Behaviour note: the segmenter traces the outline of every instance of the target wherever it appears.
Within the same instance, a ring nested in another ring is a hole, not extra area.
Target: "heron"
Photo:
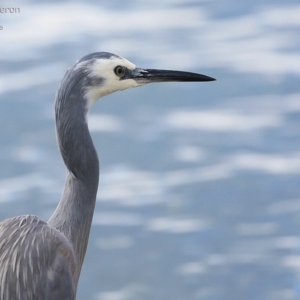
[[[88,113],[93,104],[102,97],[117,91],[140,86],[154,82],[200,82],[215,81],[212,77],[196,73],[180,71],[140,68],[126,59],[114,54],[106,52],[96,52],[84,56],[68,69],[59,86],[55,99],[55,119],[57,143],[67,171],[66,179],[62,195],[54,212],[47,222],[34,215],[25,215],[8,218],[0,223],[0,300],[56,300],[60,299],[69,300],[75,299],[80,274],[86,252],[95,205],[99,179],[99,159],[88,128]]]

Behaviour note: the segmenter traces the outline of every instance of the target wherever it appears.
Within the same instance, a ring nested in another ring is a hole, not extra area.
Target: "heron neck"
[[[86,118],[87,111],[85,98],[77,96],[83,94],[75,89],[69,93],[65,93],[65,91],[60,89],[57,95],[55,108],[56,116],[56,125],[57,139],[60,151],[67,169],[67,176],[62,197],[54,213],[49,220],[48,223],[64,234],[69,240],[73,246],[74,252],[77,259],[77,281],[78,279],[86,251],[89,235],[95,204],[99,178],[99,166],[98,157],[91,138],[88,128]]]

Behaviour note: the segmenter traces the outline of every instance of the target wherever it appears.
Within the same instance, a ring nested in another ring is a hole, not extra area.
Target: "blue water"
[[[90,128],[101,162],[101,175],[97,203],[89,245],[78,289],[78,299],[120,300],[135,299],[198,299],[253,300],[300,299],[300,240],[299,231],[300,209],[300,45],[299,41],[300,7],[298,1],[183,1],[129,1],[28,2],[20,5],[21,14],[0,14],[0,87],[0,219],[20,214],[35,214],[47,220],[55,208],[64,185],[65,169],[57,149],[54,131],[53,100],[59,82],[67,68],[87,52],[108,51],[125,57],[139,66],[194,71],[218,78],[214,83],[153,84],[142,88],[116,93],[99,101],[90,112]],[[11,2],[2,1],[1,6],[11,7]]]

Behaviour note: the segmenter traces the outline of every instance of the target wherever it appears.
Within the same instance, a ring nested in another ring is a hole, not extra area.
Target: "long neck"
[[[67,168],[67,176],[62,197],[55,211],[49,220],[48,223],[64,234],[69,240],[73,247],[77,261],[76,281],[78,279],[86,251],[89,235],[95,204],[99,178],[99,166],[98,157],[89,132],[86,120],[87,109],[86,108],[86,102],[79,84],[67,89],[60,88],[57,94],[55,107],[56,115],[56,123],[57,139],[60,151]]]

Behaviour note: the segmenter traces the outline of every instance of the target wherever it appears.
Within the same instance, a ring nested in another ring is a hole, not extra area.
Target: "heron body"
[[[56,95],[55,110],[56,129],[58,146],[67,169],[67,176],[63,193],[56,209],[47,223],[32,215],[27,215],[10,218],[0,222],[0,300],[55,300],[59,299],[72,300],[76,298],[76,291],[81,269],[85,256],[96,199],[99,177],[99,160],[88,129],[87,114],[92,105],[100,98],[114,92],[154,82],[179,81],[213,81],[211,77],[195,73],[176,71],[158,70],[137,68],[134,64],[123,58],[107,52],[98,52],[87,55],[77,62],[66,73],[62,80]]]

